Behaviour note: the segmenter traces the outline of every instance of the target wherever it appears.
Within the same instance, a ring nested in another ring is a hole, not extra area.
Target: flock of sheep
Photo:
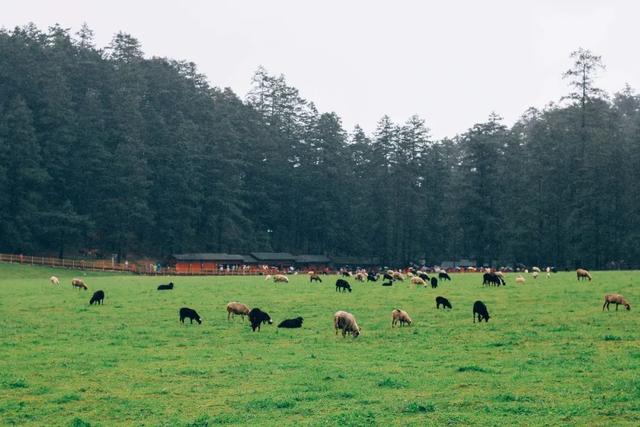
[[[377,281],[381,275],[384,279],[382,286],[391,286],[394,281],[404,281],[406,276],[410,277],[410,282],[418,286],[425,286],[429,283],[435,289],[438,285],[438,278],[442,280],[451,280],[450,276],[444,271],[437,271],[438,277],[429,277],[426,272],[410,270],[405,273],[398,271],[389,270],[379,275],[361,270],[354,273],[345,271],[341,272],[342,276],[354,277],[358,281]],[[240,315],[243,321],[246,315],[253,331],[260,330],[260,326],[265,323],[272,324],[273,322],[269,314],[258,308],[251,309],[246,305],[236,301],[227,303],[226,309],[228,321]],[[358,325],[354,315],[345,311],[339,311],[334,314],[334,327],[336,334],[341,330],[343,338],[348,334],[355,338],[359,336],[362,329]],[[404,310],[397,308],[391,312],[391,326],[411,326],[412,320],[409,314]],[[504,274],[500,271],[487,270],[483,275],[483,285],[505,286]],[[603,309],[609,310],[609,304],[615,304],[617,311],[620,304],[630,311],[631,305],[621,294],[605,294]],[[473,307],[473,321],[488,321],[490,317],[486,305],[481,301],[475,301]],[[180,322],[184,323],[185,319],[189,319],[191,324],[195,320],[198,324],[202,324],[202,319],[196,311],[188,307],[184,307],[179,310]],[[279,323],[277,328],[301,328],[304,320],[301,316],[291,319],[286,319]],[[101,289],[92,294],[89,304],[103,304],[105,294]],[[287,275],[278,274],[273,276],[267,275],[264,279],[276,283],[289,283]],[[336,282],[336,291],[352,291],[350,284],[342,278],[338,278]],[[436,299],[436,308],[452,309],[451,303],[445,297],[439,296]],[[80,290],[89,290],[86,284],[82,279],[74,278],[71,282],[73,288]],[[578,280],[592,280],[590,273],[584,269],[576,269]],[[322,278],[314,272],[309,272],[310,282],[322,282]],[[173,289],[175,285],[171,282],[157,286],[159,291]],[[55,285],[59,285],[61,281],[55,276],[50,276],[50,282]],[[532,267],[532,274],[535,280],[540,272],[538,267]],[[516,279],[516,283],[525,283],[524,277],[520,274]],[[547,267],[547,277],[550,277],[550,269]]]

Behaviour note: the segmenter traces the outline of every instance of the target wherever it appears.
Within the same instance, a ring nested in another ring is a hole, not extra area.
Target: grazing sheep
[[[436,308],[439,309],[439,306],[442,305],[443,307],[443,309],[450,308],[448,309],[452,309],[452,306],[448,299],[445,298],[441,296],[437,296],[439,297],[436,297]]]
[[[394,280],[393,275],[388,273],[384,273],[383,278],[385,280],[392,281]]]
[[[425,282],[430,281],[430,280],[429,276],[425,273],[422,272],[418,274],[419,277],[425,281]]]
[[[272,280],[272,275],[269,274],[265,276],[265,281],[269,281]]]
[[[200,324],[202,323],[202,319],[195,310],[186,307],[182,307],[179,311],[180,322],[184,324],[184,319],[189,317],[191,325],[192,324],[194,319],[197,323]]]
[[[393,284],[393,282],[391,281],[386,281],[388,282],[384,282],[383,281],[382,286],[392,286]]]
[[[360,272],[355,275],[355,280],[362,282],[364,282],[367,276],[363,273]]]
[[[588,271],[580,268],[576,270],[577,278],[578,280],[582,280],[587,279],[590,281],[592,280],[592,277]]]
[[[537,271],[533,271],[532,276],[534,279],[538,279],[537,278],[539,274]]]
[[[288,283],[289,281],[288,277],[284,275],[274,275],[273,278],[274,283]]]
[[[506,285],[506,283],[502,277],[494,273],[484,273],[483,276],[483,286],[488,285],[496,285],[494,286]]]
[[[349,271],[344,271],[341,273],[343,277],[351,277],[352,275],[353,274]]]
[[[85,283],[82,279],[81,279],[76,278],[72,279],[72,287],[78,288],[78,290],[83,289],[86,291],[88,288]]]
[[[336,284],[336,291],[340,291],[343,292],[349,290],[347,291],[352,292],[352,288],[351,288],[349,283],[346,281],[342,279],[337,279]]]
[[[516,283],[523,284],[525,283],[525,278],[521,275],[520,275],[515,279]]]
[[[244,321],[244,316],[249,314],[250,310],[248,306],[244,304],[237,302],[229,302],[226,307],[228,315],[228,321],[236,315],[240,315],[242,317],[242,321]]]
[[[436,287],[437,289],[438,283],[438,279],[436,277],[432,277],[431,280],[431,287],[435,289]]]
[[[427,285],[425,281],[421,278],[417,276],[413,276],[410,281],[412,284],[425,286]]]
[[[257,328],[260,332],[260,326],[265,323],[272,324],[273,322],[268,313],[262,311],[258,308],[253,308],[249,313],[249,319],[251,323],[251,327],[254,332]]]
[[[609,310],[609,305],[612,303],[616,304],[616,311],[618,310],[618,306],[621,305],[625,306],[626,310],[630,310],[630,305],[628,302],[622,295],[618,294],[606,294],[604,298],[603,312],[606,306],[607,310]]]
[[[404,281],[405,278],[403,274],[399,272],[394,272],[393,277],[396,280],[400,281]]]
[[[486,306],[482,301],[476,301],[473,306],[473,321],[475,324],[476,318],[476,314],[478,318],[478,322],[480,322],[484,319],[487,323],[490,317]]]
[[[51,283],[51,284],[55,285],[59,285],[60,283],[59,278],[55,276],[51,276],[49,279]]]
[[[410,271],[406,273],[407,277],[412,278],[415,276],[413,272]]]
[[[334,326],[336,335],[338,334],[338,330],[342,330],[343,339],[347,334],[351,334],[355,339],[360,335],[361,329],[358,325],[354,316],[350,313],[343,311],[339,311],[334,314]]]
[[[173,282],[171,282],[167,284],[162,284],[157,287],[157,290],[171,290],[175,287],[174,286]]]
[[[447,272],[443,271],[440,271],[438,275],[439,279],[444,280],[446,280],[451,281],[451,277],[449,276]]]
[[[298,328],[302,327],[303,322],[303,318],[301,317],[296,317],[298,318],[291,319],[287,319],[281,322],[277,327],[280,328]]]
[[[313,281],[322,282],[322,280],[318,274],[311,274],[310,277],[310,282],[315,282]]]
[[[541,271],[541,269],[539,267],[535,266],[530,269],[534,272],[540,273]]]
[[[369,281],[376,282],[378,279],[377,275],[373,274],[374,273],[369,273],[367,276],[367,281]]]
[[[95,292],[90,300],[89,304],[92,305],[95,303],[98,304],[103,304],[103,302],[105,295],[103,291],[101,290],[99,290]]]
[[[401,328],[402,327],[406,324],[411,325],[412,321],[411,317],[410,317],[406,311],[399,309],[394,309],[392,312],[392,329],[398,323],[400,323]]]

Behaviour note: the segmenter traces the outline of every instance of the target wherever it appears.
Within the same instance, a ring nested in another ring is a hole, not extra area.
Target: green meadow
[[[455,274],[435,290],[398,282],[391,287],[350,281],[353,293],[335,293],[335,276],[327,276],[321,284],[310,284],[306,275],[291,276],[288,284],[267,283],[260,277],[148,277],[91,273],[0,264],[0,425],[77,426],[143,425],[147,426],[270,425],[461,425],[506,426],[569,425],[640,425],[640,330],[638,272],[593,272],[593,282],[576,282],[575,273],[560,273],[534,280],[529,274],[524,285],[516,285],[514,274],[507,275],[507,287],[482,287],[480,274]],[[228,301],[239,301],[268,312],[275,322],[254,333],[239,317],[227,322],[225,307]],[[363,330],[358,339],[334,335],[332,316],[337,309],[353,312]],[[604,293],[620,292],[631,301],[632,310],[602,312]],[[415,323],[410,327],[391,329],[391,310],[397,307],[408,311]],[[180,324],[177,311],[184,305],[196,309],[204,320],[203,325]],[[472,323],[472,304],[477,299],[485,302],[492,317],[488,323]],[[275,325],[285,318],[304,316],[304,328],[297,330],[278,330]],[[107,293],[104,306],[88,306],[92,292],[101,289]],[[436,310],[434,300],[439,294],[450,299],[452,311]],[[72,290],[71,277],[83,277],[90,291]],[[175,282],[174,291],[156,291],[158,283]],[[52,273],[61,278],[61,286],[53,286],[47,280]]]

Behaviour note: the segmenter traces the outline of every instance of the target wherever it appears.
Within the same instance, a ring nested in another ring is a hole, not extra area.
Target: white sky
[[[254,72],[260,64],[273,74],[285,74],[289,83],[299,89],[303,97],[315,102],[320,111],[336,111],[348,131],[357,123],[370,133],[382,115],[387,114],[396,122],[403,122],[414,113],[425,119],[434,137],[452,136],[487,118],[492,111],[502,115],[509,126],[530,106],[541,107],[567,93],[568,87],[560,75],[570,66],[569,53],[581,46],[603,56],[607,69],[598,80],[599,86],[611,93],[622,89],[625,83],[640,89],[640,58],[638,54],[640,1],[553,0],[413,1],[330,0],[314,1],[155,1],[5,0],[0,8],[0,26],[8,28],[33,22],[44,30],[55,22],[76,32],[84,21],[95,31],[98,46],[106,46],[117,31],[125,31],[139,39],[147,56],[162,56],[193,61],[215,86],[231,88],[244,98]]]

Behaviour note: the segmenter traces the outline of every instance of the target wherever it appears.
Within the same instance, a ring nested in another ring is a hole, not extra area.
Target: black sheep
[[[450,308],[448,309],[452,309],[452,306],[448,299],[445,298],[441,296],[437,296],[439,297],[436,297],[436,308],[439,309],[439,306],[442,305],[443,307],[443,309]]]
[[[447,272],[440,272],[438,276],[439,278],[443,280],[447,280],[451,281],[451,279]]]
[[[393,282],[391,281],[387,281],[389,282],[384,282],[383,281],[382,286],[392,286],[393,284]]]
[[[287,319],[281,322],[277,327],[280,328],[298,328],[302,327],[303,319],[302,317],[296,317],[298,318],[291,319]]]
[[[352,292],[352,290],[349,283],[346,281],[342,279],[338,279],[336,282],[336,291],[343,291],[343,292],[347,290],[350,292]]]
[[[425,273],[422,272],[417,275],[426,282],[430,281],[430,280],[429,276]]]
[[[192,324],[195,319],[199,325],[203,322],[201,318],[195,310],[185,307],[184,307],[179,310],[180,322],[184,323],[184,318],[189,318],[191,322]]]
[[[248,316],[251,324],[252,331],[254,331],[254,333],[257,328],[259,332],[261,324],[265,323],[272,324],[272,320],[268,314],[268,313],[262,311],[258,308],[254,308],[250,311]]]
[[[476,318],[476,313],[478,318],[478,322],[480,322],[484,319],[487,323],[490,317],[486,306],[482,301],[476,301],[473,306],[473,321],[475,324]]]
[[[394,281],[394,277],[393,277],[389,274],[388,273],[384,273],[383,277],[385,280]]]
[[[376,282],[378,278],[377,275],[370,273],[367,276],[367,281],[369,281]]]
[[[99,290],[95,292],[90,300],[90,305],[93,305],[94,303],[99,304],[103,304],[103,302],[105,295],[103,291],[101,290]]]
[[[433,288],[437,288],[438,284],[438,279],[436,277],[432,277],[430,281],[431,283],[431,287]]]
[[[497,274],[493,273],[484,273],[483,276],[483,285],[496,285],[494,286],[506,285],[505,281],[499,276]]]
[[[170,284],[162,284],[158,286],[157,290],[171,290],[175,287],[174,286],[173,282],[168,283]]]

